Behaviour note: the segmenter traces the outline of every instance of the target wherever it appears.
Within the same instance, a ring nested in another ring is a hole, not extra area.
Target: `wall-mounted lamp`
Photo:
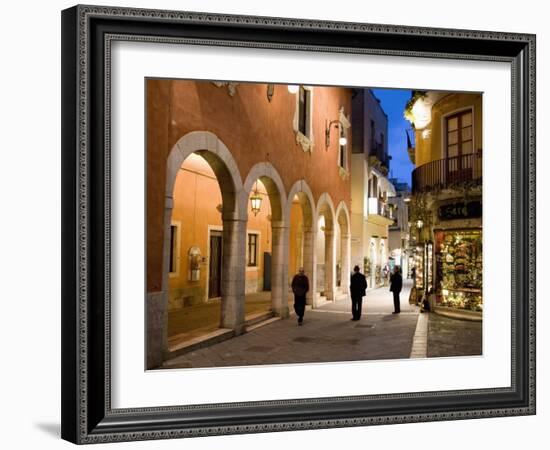
[[[253,193],[250,198],[251,204],[251,209],[255,216],[257,215],[261,208],[262,198],[257,188],[257,182]]]
[[[327,149],[330,145],[330,131],[332,126],[334,125],[334,127],[339,129],[340,130],[344,130],[344,126],[340,120],[332,120],[326,127],[325,133],[326,143],[326,145]],[[346,137],[341,135],[339,139],[339,145],[344,147],[347,143],[347,139]]]
[[[299,90],[299,85],[289,85],[287,86],[289,93],[294,94],[296,94]]]

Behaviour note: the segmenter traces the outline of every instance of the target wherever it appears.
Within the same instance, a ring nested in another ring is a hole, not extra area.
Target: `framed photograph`
[[[535,414],[535,35],[91,6],[77,6],[62,11],[62,437],[77,444],[463,419]]]

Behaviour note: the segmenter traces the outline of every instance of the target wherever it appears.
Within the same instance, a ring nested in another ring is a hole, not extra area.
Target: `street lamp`
[[[416,225],[419,230],[421,230],[424,224],[422,220],[420,219],[419,218],[416,222]]]
[[[330,132],[331,128],[333,125],[341,130],[345,129],[344,128],[342,122],[339,120],[333,120],[327,125],[325,131],[326,145],[327,149],[330,145]],[[344,135],[340,135],[339,140],[339,145],[344,147],[347,143],[347,139]]]
[[[251,209],[255,216],[257,215],[261,208],[262,198],[257,188],[257,182],[253,193],[250,198],[251,204]]]

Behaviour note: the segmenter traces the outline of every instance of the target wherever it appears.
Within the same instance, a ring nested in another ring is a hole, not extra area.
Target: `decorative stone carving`
[[[236,86],[240,83],[230,82],[212,82],[215,86],[220,87],[227,86],[228,92],[228,93],[232,98],[236,93]]]
[[[349,177],[349,172],[345,169],[341,167],[339,167],[339,176],[344,180],[348,179]]]
[[[304,152],[311,152],[313,145],[313,140],[304,135],[301,132],[297,131],[295,132],[296,136],[296,142],[301,145],[302,148]]]

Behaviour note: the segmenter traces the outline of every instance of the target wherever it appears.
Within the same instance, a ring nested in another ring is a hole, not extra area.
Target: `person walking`
[[[367,283],[366,279],[364,275],[360,273],[360,268],[356,265],[354,268],[354,272],[351,276],[350,283],[350,291],[352,303],[352,319],[350,320],[356,321],[360,320],[362,309],[362,300],[366,293]]]
[[[393,314],[397,314],[400,313],[400,300],[399,296],[402,289],[402,277],[400,273],[400,268],[397,266],[395,266],[394,271],[390,278],[390,290],[393,294],[394,309]]]
[[[309,282],[308,278],[305,274],[303,269],[301,266],[298,273],[294,276],[291,284],[292,290],[294,294],[294,309],[296,314],[298,318],[298,325],[302,325],[305,311],[306,299],[306,294],[309,290]]]

